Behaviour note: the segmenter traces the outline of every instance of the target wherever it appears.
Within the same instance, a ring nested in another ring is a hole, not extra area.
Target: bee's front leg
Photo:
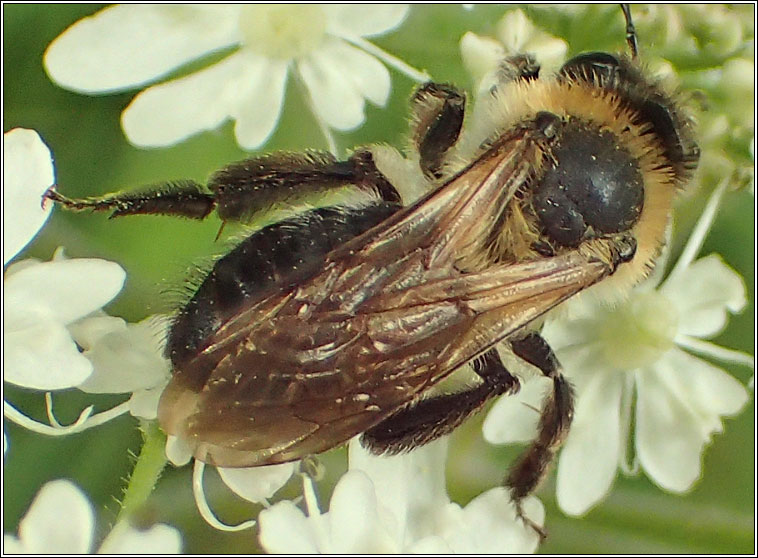
[[[451,85],[430,82],[418,87],[411,101],[412,116],[411,133],[415,147],[419,155],[419,163],[422,171],[428,178],[435,179],[442,177],[446,155],[458,140],[464,120],[465,102],[464,94]]]

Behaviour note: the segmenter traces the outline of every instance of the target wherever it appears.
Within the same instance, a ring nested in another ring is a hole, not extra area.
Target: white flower
[[[463,63],[478,85],[479,92],[489,88],[500,63],[504,58],[518,54],[532,54],[541,66],[541,72],[549,73],[557,69],[565,58],[568,46],[562,39],[554,37],[537,28],[520,9],[507,11],[496,25],[497,40],[468,32],[461,38],[460,46]]]
[[[18,537],[4,533],[4,554],[83,554],[92,552],[95,529],[95,517],[92,506],[85,495],[71,481],[57,480],[48,483],[41,488],[19,526]],[[122,521],[116,525],[98,551],[107,554],[175,554],[181,552],[181,538],[178,530],[166,525],[158,524],[145,531],[138,531]]]
[[[130,394],[130,400],[94,415],[92,406],[87,407],[73,424],[61,426],[53,414],[51,394],[45,394],[50,424],[38,422],[20,412],[8,401],[4,401],[4,417],[30,430],[47,435],[66,435],[97,426],[128,412],[139,418],[155,420],[160,396],[170,376],[170,363],[163,355],[163,341],[168,323],[164,317],[153,316],[137,324],[127,324],[124,320],[104,314],[100,309],[119,293],[125,280],[124,270],[115,263],[94,259],[66,259],[60,249],[51,261],[22,260],[9,266],[4,273],[4,296],[3,367],[4,381],[27,388],[46,391],[76,388],[88,393]],[[4,255],[6,264],[32,239],[48,217],[49,211],[41,208],[42,195],[54,182],[52,159],[49,150],[34,131],[18,129],[4,134],[5,163],[4,174]],[[287,482],[294,467],[291,463],[277,467],[227,472],[220,470],[223,480],[240,496],[254,502],[262,502]],[[4,451],[8,446],[4,434]]]
[[[82,93],[108,93],[141,87],[165,79],[189,63],[218,52],[234,49],[231,54],[196,72],[149,87],[137,96],[122,114],[122,125],[128,139],[136,145],[154,147],[171,145],[203,131],[215,129],[228,119],[236,120],[235,133],[238,143],[245,149],[256,149],[270,137],[279,119],[290,69],[304,85],[312,108],[329,140],[328,127],[351,131],[363,122],[365,100],[384,107],[390,92],[390,75],[380,59],[421,82],[428,78],[364,39],[391,31],[402,23],[409,9],[404,5],[119,5],[105,9],[72,25],[47,48],[44,60],[48,75],[59,85]]]
[[[446,493],[444,468],[448,442],[443,439],[403,455],[388,457],[373,456],[361,447],[357,438],[349,446],[349,471],[340,479],[333,493],[328,513],[319,511],[311,480],[304,476],[304,487],[307,515],[291,502],[281,502],[260,513],[260,541],[265,550],[272,553],[311,553],[352,554],[375,553],[530,553],[536,551],[539,536],[515,517],[515,510],[504,487],[493,489],[479,496],[463,507],[450,501]],[[537,498],[529,498],[525,503],[526,513],[540,525],[544,518],[544,510]]]
[[[677,493],[686,492],[701,475],[701,453],[713,434],[723,431],[722,417],[736,415],[748,401],[748,392],[742,384],[721,369],[692,355],[692,351],[715,359],[753,366],[753,357],[702,340],[717,335],[726,324],[728,313],[740,312],[745,306],[745,287],[740,277],[715,254],[693,261],[710,224],[723,189],[723,184],[712,198],[679,261],[664,282],[654,276],[632,292],[627,300],[611,309],[588,297],[569,302],[569,319],[548,322],[543,331],[576,388],[577,400],[572,427],[560,456],[557,474],[557,496],[560,507],[568,514],[579,516],[607,495],[619,467],[626,473],[635,473],[638,465],[663,489]],[[529,382],[518,396],[499,400],[485,419],[483,436],[492,443],[509,443],[533,438],[538,414],[524,415],[524,404],[538,407],[545,387],[540,381]],[[633,427],[634,464],[627,458],[628,437]]]
[[[34,130],[15,128],[4,134],[3,143],[3,230],[4,266],[20,252],[37,234],[51,214],[51,206],[43,207],[40,200],[43,193],[54,184],[54,171],[51,152]]]
[[[92,372],[92,365],[78,350],[67,329],[68,325],[100,308],[116,296],[123,286],[126,273],[115,263],[94,259],[75,259],[49,262],[26,260],[9,265],[4,274],[4,380],[26,388],[45,390],[56,390],[76,386],[85,380]],[[46,221],[49,211],[41,209],[42,194],[55,182],[51,153],[33,130],[16,129],[4,134],[4,264],[8,263],[36,234]]]
[[[76,387],[90,392],[113,393],[148,391],[166,382],[168,369],[160,359],[145,357],[145,333],[129,339],[124,321],[103,315],[100,309],[118,294],[125,282],[125,271],[115,263],[97,259],[66,259],[59,249],[51,261],[45,262],[29,259],[11,263],[4,272],[4,294],[3,369],[4,381],[29,389],[51,391]],[[51,152],[33,130],[16,129],[4,134],[4,256],[6,265],[34,237],[47,218],[50,208],[42,209],[42,195],[55,182]],[[64,427],[57,423],[52,412],[50,393],[46,397],[51,425],[40,423],[22,414],[5,400],[3,416],[31,430],[50,435],[62,435],[98,425],[128,411],[130,403],[93,415],[93,407],[86,408],[74,424]],[[140,405],[149,414],[147,407],[158,405],[153,392],[154,403],[138,405],[140,397],[131,406],[138,417]],[[139,331],[139,325],[129,331]]]
[[[170,363],[163,355],[163,341],[168,321],[165,316],[152,316],[136,324],[127,323],[122,319],[101,313],[73,324],[69,328],[83,354],[93,364],[93,374],[76,387],[87,393],[130,393],[129,410],[132,415],[140,418],[153,420],[157,418],[158,400],[170,377]]]

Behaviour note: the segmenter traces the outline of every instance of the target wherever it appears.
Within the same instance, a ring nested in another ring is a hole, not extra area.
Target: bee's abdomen
[[[204,347],[204,341],[215,332],[222,323],[242,310],[245,306],[273,293],[295,286],[321,270],[326,256],[331,251],[386,219],[401,207],[397,204],[382,202],[359,209],[321,208],[309,211],[300,216],[271,225],[254,233],[218,261],[188,303],[178,313],[169,332],[166,352],[175,367],[199,353]]]

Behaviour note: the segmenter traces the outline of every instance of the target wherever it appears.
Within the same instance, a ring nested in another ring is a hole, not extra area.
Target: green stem
[[[134,468],[128,480],[119,514],[116,523],[130,519],[144,504],[151,494],[167,462],[165,452],[166,436],[155,421],[143,421],[141,425],[144,442]]]

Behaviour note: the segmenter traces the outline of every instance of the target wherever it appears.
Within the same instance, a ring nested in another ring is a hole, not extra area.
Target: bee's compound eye
[[[612,133],[576,124],[564,128],[559,144],[551,152],[558,163],[546,171],[534,190],[534,208],[546,233],[558,244],[566,246],[576,246],[592,232],[596,234],[610,234],[629,230],[638,219],[642,209],[644,194],[643,180],[637,161],[624,149],[619,147],[616,137]]]
[[[618,58],[610,54],[602,52],[589,52],[577,56],[567,61],[561,68],[558,76],[587,81],[599,80],[603,84],[614,79],[616,73],[620,71],[621,66]]]

